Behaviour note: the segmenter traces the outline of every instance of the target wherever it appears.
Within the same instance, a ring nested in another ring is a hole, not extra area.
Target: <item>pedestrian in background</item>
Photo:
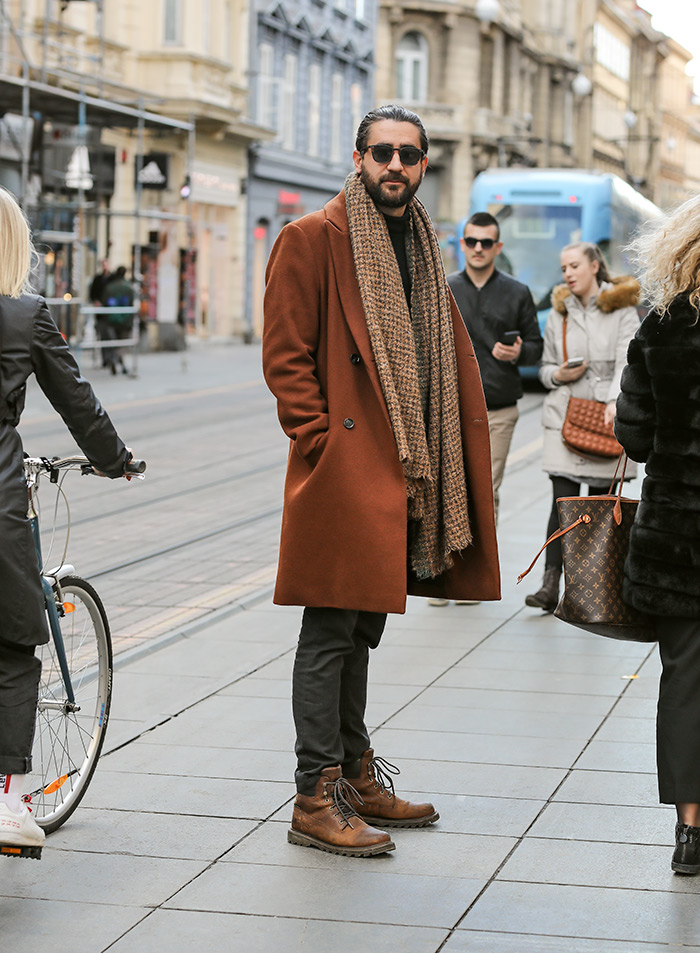
[[[404,613],[407,593],[429,596],[498,599],[500,590],[485,409],[470,339],[448,290],[439,247],[430,218],[415,196],[427,166],[428,138],[419,116],[399,106],[383,106],[367,114],[357,130],[354,168],[341,192],[322,209],[284,227],[275,244],[268,264],[263,345],[264,376],[277,399],[280,421],[291,442],[287,474],[275,603],[305,606],[295,661],[292,694],[297,741],[296,799],[288,841],[341,854],[367,856],[395,848],[384,827],[424,827],[440,816],[432,804],[413,804],[396,796],[391,776],[397,770],[373,752],[365,722],[369,650],[379,645],[388,612]]]
[[[25,776],[31,769],[31,757],[41,666],[34,649],[49,640],[42,583],[28,516],[28,495],[24,478],[22,441],[16,429],[24,406],[27,380],[34,373],[41,388],[95,468],[108,477],[121,477],[132,454],[121,440],[89,384],[82,376],[67,344],[53,322],[43,298],[27,292],[32,251],[28,225],[15,199],[0,187],[0,501],[0,589],[3,609],[0,619],[0,846],[32,856],[44,844],[44,834],[21,801]]]
[[[448,282],[472,341],[480,372],[487,410],[491,451],[491,463],[496,520],[499,507],[499,492],[518,415],[517,402],[524,392],[518,366],[535,365],[541,357],[543,344],[534,303],[528,287],[495,267],[495,260],[503,250],[497,218],[486,212],[477,212],[468,220],[460,243],[465,257],[465,268],[448,276]],[[430,599],[431,606],[446,606],[450,600]],[[457,600],[458,605],[473,604],[476,600]]]
[[[90,285],[89,294],[91,304],[95,307],[103,307],[103,295],[105,287],[111,276],[108,262],[105,258],[101,263],[101,270],[96,273]],[[111,340],[108,319],[107,315],[95,314],[95,332],[99,341]],[[109,367],[108,353],[110,348],[101,348],[102,367]]]
[[[582,484],[586,484],[590,495],[607,494],[615,472],[616,459],[579,454],[569,449],[562,440],[562,430],[570,396],[606,403],[605,420],[612,424],[628,344],[640,323],[636,308],[639,298],[639,284],[633,277],[625,276],[611,279],[601,250],[596,244],[579,242],[566,246],[561,253],[561,268],[565,283],[554,288],[552,295],[552,307],[545,330],[543,355],[539,373],[540,380],[549,391],[543,403],[542,420],[544,429],[543,468],[551,480],[553,501],[547,528],[546,539],[559,528],[556,499],[580,495]],[[555,539],[547,548],[543,584],[539,591],[526,597],[525,604],[551,613],[557,606],[562,565],[561,542]],[[634,469],[627,468],[628,479],[634,476]],[[568,360],[564,362],[564,333]]]
[[[104,286],[102,294],[104,306],[111,308],[125,307],[132,308],[134,301],[134,290],[132,285],[126,278],[126,270],[125,266],[119,266]],[[130,339],[132,332],[134,314],[130,311],[114,312],[107,315],[109,341]],[[123,374],[129,373],[124,363],[122,350],[112,345],[109,350],[108,361],[112,374],[116,374],[119,366]]]
[[[643,289],[652,307],[630,345],[617,405],[616,436],[631,458],[647,465],[640,503],[631,533],[622,597],[634,607],[651,615],[655,622],[662,665],[657,714],[657,763],[660,802],[677,806],[676,844],[671,866],[678,874],[700,873],[700,197],[696,196],[636,241],[632,247],[642,272]]]

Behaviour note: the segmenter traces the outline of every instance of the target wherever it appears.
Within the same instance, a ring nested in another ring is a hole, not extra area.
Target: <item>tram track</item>
[[[90,571],[91,580],[109,575],[185,548],[206,541],[266,519],[279,516],[283,510],[281,504],[255,514],[239,518],[222,526],[218,526],[209,531],[172,543],[153,551],[119,563],[107,568]]]
[[[286,464],[287,456],[285,456],[275,461],[236,473],[231,473],[208,482],[204,482],[152,498],[135,502],[109,510],[101,509],[98,513],[71,520],[70,524],[71,528],[87,524],[94,524],[101,520],[117,517],[121,518],[137,510],[157,506],[161,504],[195,495],[200,492],[210,490],[252,477],[282,469]],[[56,524],[56,532],[62,532],[66,530],[68,523]]]

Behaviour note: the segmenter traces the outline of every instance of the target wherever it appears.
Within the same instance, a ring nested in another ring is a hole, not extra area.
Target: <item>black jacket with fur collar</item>
[[[618,439],[632,459],[646,463],[646,474],[625,568],[624,599],[649,614],[700,619],[700,324],[698,313],[689,303],[687,297],[681,297],[672,304],[669,314],[661,318],[653,311],[642,323],[628,350],[628,363],[623,372],[615,428]]]

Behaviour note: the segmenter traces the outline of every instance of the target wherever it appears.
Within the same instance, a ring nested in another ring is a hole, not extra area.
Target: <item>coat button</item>
[[[353,353],[350,357],[351,362],[356,365],[360,363],[361,363],[361,358],[359,354],[355,353]]]
[[[346,418],[343,423],[344,427],[347,429],[351,429],[355,426],[354,421],[352,418]]]

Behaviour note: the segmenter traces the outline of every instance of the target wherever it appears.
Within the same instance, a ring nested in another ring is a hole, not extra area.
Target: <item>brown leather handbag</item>
[[[605,423],[604,417],[606,404],[589,399],[570,397],[562,430],[562,439],[569,448],[579,454],[609,458],[618,458],[623,448],[615,438],[612,426]]]
[[[654,643],[657,639],[652,619],[622,601],[623,569],[629,546],[629,536],[639,501],[621,497],[627,459],[623,452],[608,495],[599,496],[559,498],[557,504],[560,527],[546,542],[528,569],[518,577],[518,583],[528,574],[547,545],[557,538],[561,539],[564,569],[564,592],[553,614],[559,619],[584,630],[614,639]],[[621,461],[622,472],[617,493],[613,491]]]
[[[608,458],[617,458],[624,450],[615,438],[612,425],[606,424],[604,418],[606,404],[590,399],[570,397],[562,430],[562,439],[569,449],[581,455]],[[568,359],[566,339],[567,320],[566,315],[563,320],[563,356],[565,363]]]

